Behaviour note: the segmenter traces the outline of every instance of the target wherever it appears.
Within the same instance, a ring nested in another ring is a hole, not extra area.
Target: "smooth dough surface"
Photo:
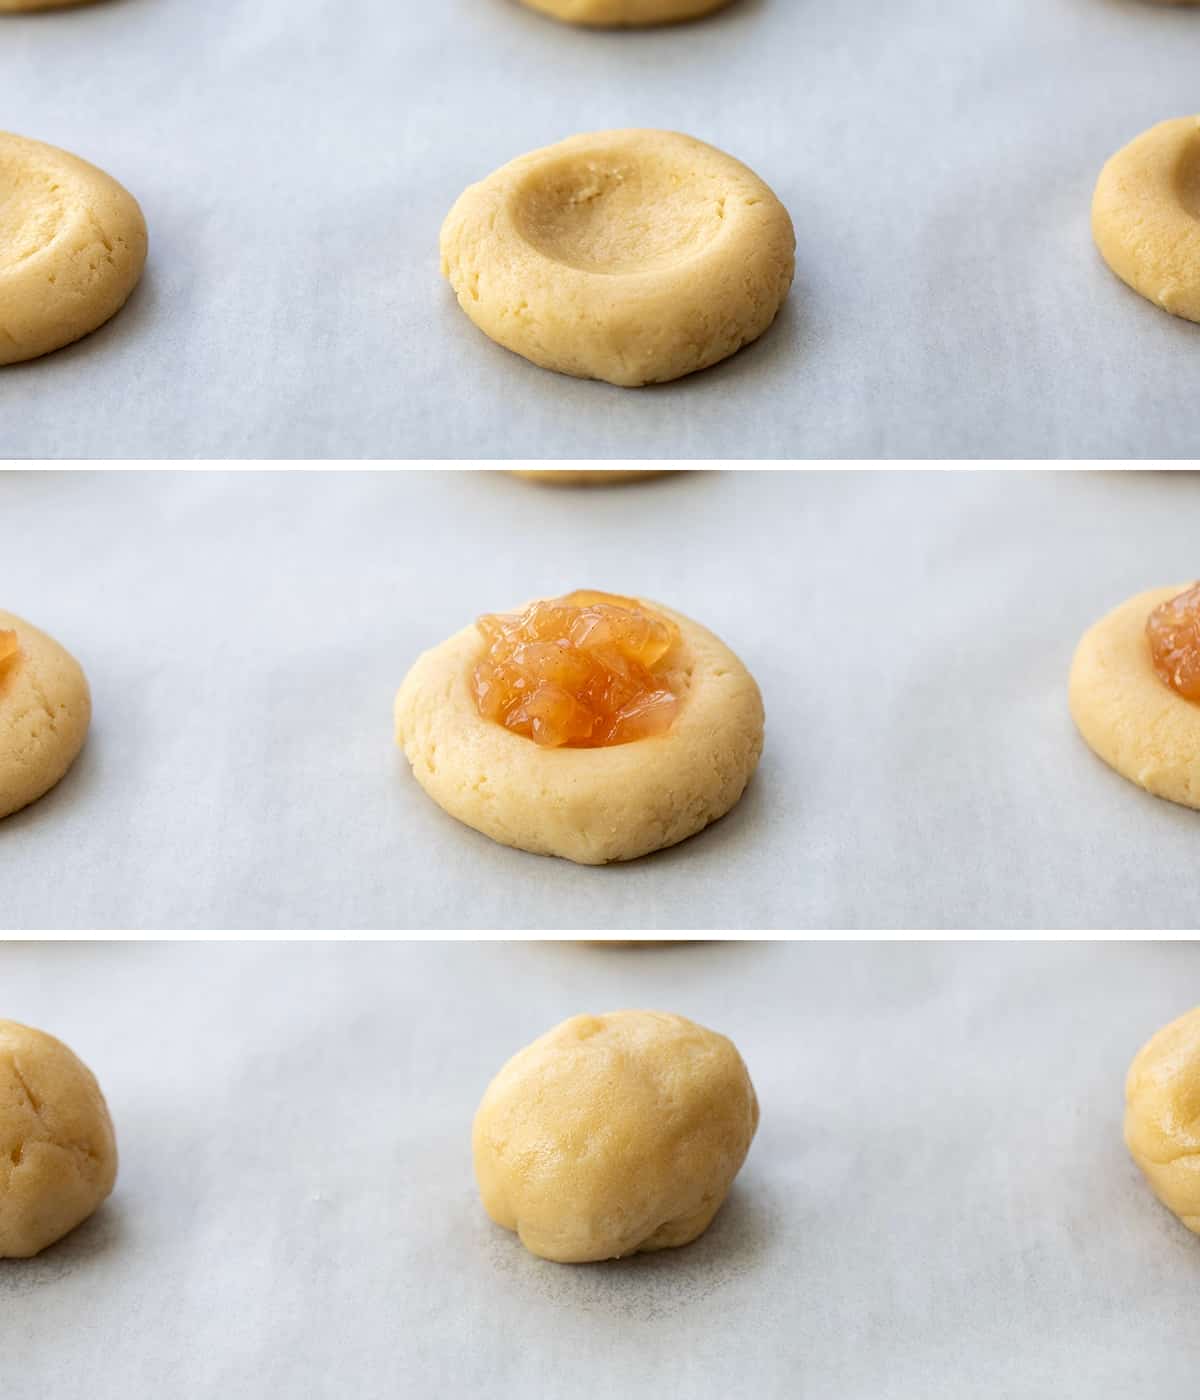
[[[603,27],[660,25],[698,18],[725,6],[731,0],[522,0],[523,4],[565,22],[580,25]]]
[[[117,1171],[117,1149],[109,1111],[95,1077],[67,1046],[46,1033],[6,1020],[0,1020],[0,1258],[29,1258],[56,1242],[91,1215],[113,1190]]]
[[[577,486],[601,486],[612,485],[649,478],[668,473],[668,469],[510,469],[514,475],[543,484]]]
[[[759,177],[735,159],[691,137],[666,131],[620,130],[581,135],[518,158],[463,193],[444,222],[441,237],[442,268],[467,316],[490,338],[543,368],[626,387],[669,381],[713,365],[763,334],[785,300],[794,275],[795,235],[786,209]]]
[[[0,819],[43,796],[66,774],[83,746],[91,718],[91,698],[86,678],[78,663],[59,643],[16,615],[0,610],[0,630],[16,631],[20,652],[0,665]]]
[[[758,1125],[759,1105],[745,1065],[731,1041],[682,1017],[652,1010],[573,1016],[514,1056],[489,1085],[473,1122],[474,1165],[484,1207],[495,1223],[515,1232],[532,1254],[559,1262],[592,1262],[687,1244],[701,1235],[714,1218],[744,1161]]]
[[[1200,1234],[1200,1008],[1196,1008],[1157,1032],[1135,1058],[1127,1075],[1125,1137],[1129,1150],[1160,1201],[1176,1214],[1189,1229]]]
[[[58,148],[0,131],[0,365],[29,360],[66,346],[98,328],[121,309],[141,277],[147,250],[147,232],[141,210],[132,196],[105,172]]]
[[[1191,584],[1151,590],[1128,600],[1093,626],[1080,641],[1072,664],[1069,686],[1069,707],[1079,732],[1094,752],[1116,771],[1153,794],[1192,808],[1200,808],[1200,705],[1185,699],[1157,676],[1144,630],[1151,611],[1185,591]]]
[[[1191,116],[1163,122],[1147,131],[1113,156],[1102,169],[1093,199],[1092,224],[1096,244],[1112,271],[1139,294],[1173,315],[1200,322],[1200,116]]]
[[[729,811],[739,800],[760,758],[765,718],[758,686],[740,661],[713,633],[661,604],[638,599],[641,604],[675,621],[682,637],[661,672],[681,703],[666,734],[606,748],[545,748],[478,714],[469,679],[485,644],[475,624],[419,657],[398,691],[395,708],[396,738],[422,787],[447,813],[504,845],[593,865],[636,858],[687,839]]]

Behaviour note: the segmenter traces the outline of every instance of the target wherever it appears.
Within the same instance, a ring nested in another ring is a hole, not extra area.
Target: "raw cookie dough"
[[[571,24],[606,27],[660,25],[701,17],[727,4],[730,0],[521,0],[525,5]]]
[[[0,1258],[30,1258],[54,1243],[87,1219],[112,1192],[117,1172],[117,1148],[108,1108],[95,1077],[68,1047],[46,1033],[6,1020],[0,1020]]]
[[[1160,123],[1138,137],[1106,162],[1093,197],[1092,224],[1096,244],[1112,271],[1138,293],[1173,315],[1200,322],[1200,117],[1190,116]]]
[[[612,747],[548,749],[480,715],[470,688],[471,673],[485,646],[474,623],[419,657],[401,686],[395,704],[396,738],[422,787],[447,813],[504,845],[593,865],[636,858],[686,839],[728,812],[738,801],[758,763],[763,743],[764,714],[759,688],[738,658],[707,629],[658,603],[636,599],[642,605],[676,622],[682,641],[668,657],[661,673],[680,705],[667,733]]]
[[[0,131],[0,366],[36,358],[76,341],[109,320],[122,307],[141,277],[147,249],[146,225],[136,200],[110,176],[79,158],[45,144]]]
[[[517,476],[544,484],[555,485],[570,485],[603,486],[644,479],[667,473],[667,469],[509,469]]]
[[[83,746],[92,714],[88,683],[78,663],[56,641],[17,616],[0,609],[0,632],[16,632],[18,651],[0,662],[0,819],[40,798],[66,774]]]
[[[517,1233],[525,1247],[539,1257],[566,1263],[591,1262],[688,1244],[702,1234],[717,1213],[747,1155],[760,1118],[755,1091],[740,1055],[729,1040],[678,1015],[649,1011],[623,1011],[598,1016],[578,1015],[560,1024],[513,1057],[490,1084],[473,1121],[474,1167],[485,1210],[496,1223]]]
[[[787,295],[794,275],[795,236],[787,211],[768,187],[742,163],[691,137],[665,131],[621,130],[579,135],[514,160],[459,197],[441,233],[442,268],[468,317],[490,338],[546,369],[629,387],[673,380],[721,361],[766,332]]]
[[[1126,1082],[1125,1140],[1131,1153],[1158,1198],[1193,1232],[1200,1234],[1200,1007],[1161,1029],[1134,1058]]]
[[[1157,607],[1182,593],[1189,586],[1154,589],[1128,600],[1088,630],[1078,645],[1070,672],[1069,708],[1081,735],[1096,754],[1122,775],[1151,793],[1192,808],[1200,808],[1200,705],[1184,698],[1159,678],[1153,666],[1145,629],[1150,613]]]

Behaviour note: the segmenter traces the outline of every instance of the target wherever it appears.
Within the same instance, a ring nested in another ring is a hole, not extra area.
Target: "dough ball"
[[[1093,198],[1092,224],[1095,243],[1112,271],[1132,289],[1161,308],[1184,319],[1200,322],[1200,116],[1190,116],[1159,123],[1115,154],[1102,169]]]
[[[761,336],[771,326],[793,283],[796,241],[789,214],[771,189],[744,164],[703,142],[666,130],[616,130],[580,135],[515,159],[463,193],[450,211],[441,233],[442,269],[465,315],[492,340],[543,368],[626,387],[667,382],[717,364]]]
[[[73,657],[56,641],[16,615],[0,610],[0,632],[15,631],[19,649],[15,655],[0,661],[0,819],[37,800],[60,781],[81,751],[91,719],[91,696],[84,673]]]
[[[0,1020],[0,1258],[29,1258],[53,1244],[89,1217],[112,1192],[117,1172],[117,1152],[113,1128],[105,1100],[94,1076],[69,1048],[48,1034],[10,1021]]]
[[[534,1255],[560,1262],[589,1262],[687,1244],[702,1234],[715,1216],[744,1161],[759,1121],[758,1101],[744,1063],[730,1040],[676,1015],[645,1010],[573,1016],[512,1057],[488,1087],[473,1123],[474,1168],[485,1208],[495,1222],[516,1233]]]
[[[133,196],[105,172],[58,148],[0,131],[0,330],[0,366],[33,359],[68,345],[97,329],[119,311],[141,278],[147,250],[147,232],[142,212]]]
[[[1126,1086],[1125,1140],[1131,1153],[1156,1195],[1191,1231],[1200,1234],[1200,1006],[1160,1030],[1136,1056],[1129,1071]]]
[[[521,0],[524,4],[567,23],[597,27],[623,27],[659,25],[694,19],[712,12],[728,4],[730,0]]]

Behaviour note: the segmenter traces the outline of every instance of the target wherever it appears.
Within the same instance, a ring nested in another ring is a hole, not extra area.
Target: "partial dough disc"
[[[48,792],[66,774],[83,746],[91,718],[91,697],[84,673],[72,656],[49,636],[13,614],[0,610],[0,630],[17,632],[19,654],[0,664],[0,819],[20,809]]]
[[[682,639],[663,677],[681,700],[675,719],[666,734],[612,747],[546,749],[480,715],[470,689],[471,674],[484,646],[474,623],[419,658],[400,687],[395,706],[396,737],[423,789],[449,814],[504,845],[593,865],[633,859],[684,840],[728,812],[740,798],[758,762],[763,744],[764,715],[759,688],[738,658],[707,629],[658,603],[636,600],[679,625]]]
[[[50,9],[76,7],[92,2],[92,0],[0,0],[0,14],[6,13],[27,12]]]
[[[741,162],[691,137],[664,131],[618,130],[577,136],[512,161],[458,198],[441,231],[442,267],[468,317],[489,337],[544,368],[627,387],[669,381],[713,365],[764,334],[782,305],[794,276],[795,237],[788,213],[770,189]]]
[[[147,251],[147,231],[141,211],[133,197],[111,177],[79,158],[45,144],[0,131],[0,365],[33,359],[76,341],[105,323],[121,308],[140,279]]]
[[[1195,1009],[1158,1031],[1134,1059],[1126,1078],[1125,1141],[1132,1155],[1158,1198],[1191,1230],[1200,1235],[1200,1008]]]
[[[1093,199],[1092,224],[1096,244],[1112,271],[1138,293],[1171,314],[1193,321],[1200,321],[1200,117],[1192,116],[1164,122],[1145,132],[1111,158],[1103,168]]]
[[[1093,751],[1117,772],[1155,795],[1192,808],[1200,808],[1200,705],[1185,699],[1161,679],[1155,671],[1145,630],[1151,611],[1191,587],[1187,585],[1151,590],[1131,598],[1092,627],[1080,641],[1071,668],[1069,687],[1070,712],[1081,734]]]
[[[512,474],[541,484],[575,486],[605,486],[644,479],[666,474],[669,469],[545,469],[512,469]]]
[[[525,5],[571,24],[598,27],[625,27],[660,25],[693,19],[710,13],[728,4],[731,0],[521,0]]]

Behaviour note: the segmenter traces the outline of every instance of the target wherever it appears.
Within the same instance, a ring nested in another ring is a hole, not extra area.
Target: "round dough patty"
[[[474,1165],[484,1207],[495,1223],[515,1232],[533,1254],[558,1262],[590,1262],[685,1245],[703,1233],[717,1213],[745,1159],[759,1121],[758,1103],[747,1069],[731,1041],[678,1015],[649,1011],[623,1011],[598,1016],[580,1015],[563,1022],[510,1059],[487,1089],[473,1122]]]
[[[726,5],[731,0],[522,0],[523,4],[565,22],[580,25],[602,27],[625,27],[660,25],[698,18]]]
[[[117,1171],[117,1149],[109,1111],[94,1075],[66,1046],[45,1032],[0,1019],[0,1258],[29,1258],[55,1243],[91,1215],[113,1190]]]
[[[1196,1008],[1157,1032],[1134,1059],[1126,1080],[1125,1140],[1130,1151],[1160,1201],[1176,1214],[1189,1229],[1200,1235],[1200,1008]]]
[[[66,346],[100,327],[122,307],[141,277],[147,250],[147,232],[141,210],[131,195],[105,172],[58,148],[0,131],[0,365],[29,360]]]
[[[0,630],[15,630],[20,648],[18,655],[0,664],[0,819],[43,796],[66,774],[83,746],[91,718],[91,698],[86,678],[78,663],[60,644],[21,618],[0,609]]]
[[[1200,117],[1192,116],[1163,122],[1145,132],[1111,158],[1103,168],[1093,197],[1092,224],[1096,244],[1112,271],[1139,294],[1172,314],[1193,321],[1200,321]]]
[[[1151,611],[1183,592],[1189,585],[1151,590],[1128,600],[1089,629],[1078,645],[1070,671],[1069,708],[1080,733],[1094,752],[1120,774],[1155,795],[1192,808],[1200,808],[1200,705],[1185,699],[1157,676],[1144,630]]]
[[[480,715],[470,688],[471,673],[485,646],[477,626],[470,625],[419,658],[400,687],[395,704],[396,738],[422,787],[447,813],[502,844],[593,865],[636,858],[686,839],[728,812],[738,802],[760,758],[765,717],[758,687],[739,659],[707,629],[661,604],[638,599],[638,603],[675,621],[682,639],[667,660],[663,678],[681,700],[674,721],[666,734],[611,747],[547,749]]]
[[[711,366],[762,335],[773,321],[794,279],[795,238],[790,218],[772,191],[743,164],[692,137],[664,131],[622,130],[581,135],[518,158],[463,193],[447,217],[441,233],[442,268],[467,316],[494,341],[544,368],[627,387],[669,381]]]

